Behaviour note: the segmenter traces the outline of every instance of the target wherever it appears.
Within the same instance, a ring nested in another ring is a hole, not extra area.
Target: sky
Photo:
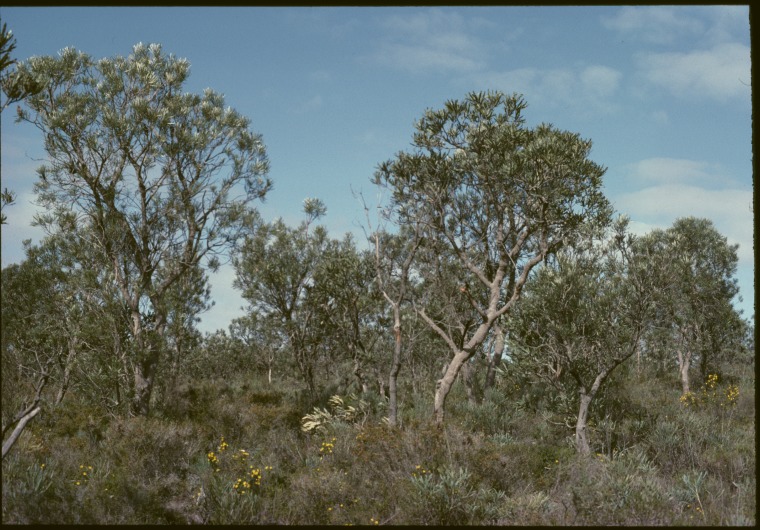
[[[617,212],[631,217],[631,230],[638,234],[670,226],[680,216],[708,217],[731,244],[739,244],[738,279],[743,302],[735,302],[748,318],[754,315],[754,276],[750,36],[748,6],[661,6],[535,7],[493,6],[485,7],[212,7],[118,8],[94,7],[1,7],[0,17],[16,37],[16,59],[55,54],[69,45],[96,58],[129,55],[135,43],[160,43],[164,51],[189,60],[192,69],[185,90],[199,93],[208,87],[224,95],[227,104],[251,119],[251,128],[264,136],[274,188],[258,208],[266,221],[281,217],[290,225],[302,221],[301,204],[306,197],[320,197],[328,208],[322,221],[335,239],[350,231],[361,241],[367,223],[359,192],[371,206],[378,201],[378,190],[369,182],[380,163],[411,147],[414,124],[427,109],[440,109],[447,100],[464,98],[468,92],[492,90],[522,94],[529,105],[524,114],[530,127],[547,122],[593,141],[591,159],[607,168],[604,189]],[[9,108],[1,117],[1,186],[15,191],[18,202],[4,210],[10,221],[2,227],[2,266],[23,260],[22,240],[39,241],[45,234],[30,224],[36,208],[32,190],[38,166],[44,161],[41,133],[31,125],[14,123],[15,109]],[[233,318],[243,315],[246,303],[232,286],[234,271],[228,264],[210,278],[215,306],[202,316],[201,331],[225,330]]]

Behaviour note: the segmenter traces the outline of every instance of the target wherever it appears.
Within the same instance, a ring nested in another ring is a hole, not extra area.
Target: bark
[[[434,399],[434,415],[435,421],[440,427],[443,423],[445,414],[444,410],[446,399],[463,365],[473,357],[477,347],[483,343],[497,317],[489,318],[478,327],[470,339],[463,348],[458,349],[453,341],[432,320],[423,310],[418,310],[418,314],[446,341],[451,349],[456,352],[446,367],[442,378],[437,381]]]
[[[689,351],[685,351],[679,350],[678,352],[679,370],[679,374],[682,386],[682,391],[684,394],[690,392],[690,387],[689,372],[691,360],[691,354]]]
[[[388,380],[389,402],[389,424],[394,427],[398,424],[397,387],[397,380],[401,364],[401,351],[402,347],[401,332],[400,311],[397,303],[393,305],[394,321],[394,349],[392,362]]]
[[[141,317],[138,313],[133,311],[133,328],[135,341],[138,351],[138,359],[134,367],[134,394],[132,404],[132,414],[139,416],[147,416],[150,410],[150,402],[160,358],[161,346],[164,337],[165,327],[165,320],[161,315],[156,315],[155,329],[148,332],[143,328]]]
[[[445,401],[462,366],[472,357],[473,353],[462,350],[455,354],[451,361],[447,364],[443,377],[437,381],[434,399],[434,412],[435,422],[440,426],[443,424],[445,415]]]
[[[581,384],[579,389],[580,399],[579,410],[576,425],[576,448],[579,453],[585,455],[590,454],[590,449],[587,432],[587,423],[589,407],[599,389],[609,374],[621,363],[633,354],[634,350],[632,350],[627,355],[615,360],[614,364],[602,370],[596,377],[591,387],[588,391],[585,386]]]
[[[42,395],[42,391],[48,380],[48,375],[45,369],[37,385],[34,399],[31,404],[18,414],[12,422],[2,428],[2,433],[3,437],[12,425],[16,424],[11,434],[2,446],[2,458],[4,459],[23,431],[30,420],[34,418],[39,413],[42,408],[38,405]]]
[[[36,407],[19,419],[17,424],[10,436],[3,444],[2,449],[2,459],[6,456],[25,428],[28,422],[32,419],[39,413],[41,409],[40,407]]]
[[[580,403],[576,426],[576,448],[579,453],[583,455],[587,455],[590,454],[590,448],[587,433],[587,421],[589,406],[593,397],[582,391],[580,392]]]
[[[69,387],[71,374],[73,368],[74,360],[76,356],[78,341],[77,337],[71,337],[68,342],[68,351],[62,376],[61,384],[56,395],[54,403],[55,405],[59,405],[62,401]]]
[[[476,381],[474,374],[474,368],[470,362],[466,362],[461,369],[461,373],[468,401],[472,405],[478,405],[480,401]]]
[[[496,369],[501,362],[505,346],[504,333],[499,324],[494,324],[495,342],[493,355],[490,360],[488,366],[484,386],[484,391],[494,386]]]

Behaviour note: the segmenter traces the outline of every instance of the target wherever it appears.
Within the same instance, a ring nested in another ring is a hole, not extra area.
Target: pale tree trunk
[[[20,436],[28,423],[42,410],[39,405],[42,395],[42,391],[48,380],[47,367],[43,372],[41,378],[36,386],[35,397],[31,404],[18,414],[9,424],[2,427],[3,438],[7,432],[15,423],[15,427],[8,438],[3,442],[2,449],[3,460]]]
[[[617,361],[614,365],[605,369],[597,375],[590,389],[587,391],[585,386],[581,383],[579,392],[580,396],[580,402],[578,415],[576,425],[576,448],[579,453],[585,455],[590,454],[590,447],[587,432],[587,421],[590,404],[609,373],[628,356],[622,359]]]
[[[62,401],[69,387],[71,374],[73,367],[75,357],[77,352],[78,340],[76,337],[70,337],[67,344],[68,350],[66,360],[63,369],[61,384],[55,397],[54,405],[59,405]]]
[[[438,425],[443,425],[445,414],[445,401],[462,366],[471,358],[473,354],[464,350],[461,350],[455,354],[451,361],[447,364],[443,377],[437,381],[434,399],[434,414],[435,420]]]
[[[25,428],[28,422],[32,419],[41,411],[41,407],[37,407],[32,410],[20,418],[15,428],[7,440],[2,444],[2,459],[6,456]]]
[[[505,346],[504,331],[498,323],[493,326],[495,337],[494,351],[488,365],[484,385],[484,391],[494,386],[495,380],[496,369],[501,362]]]
[[[483,343],[494,322],[495,319],[489,318],[479,326],[465,346],[456,352],[444,371],[443,377],[437,381],[434,399],[434,415],[435,421],[439,426],[443,424],[445,413],[445,401],[463,365],[473,357],[477,347]],[[429,324],[433,322],[423,311],[419,313]],[[452,349],[454,349],[454,343],[447,339],[447,341]],[[433,329],[441,329],[437,327]]]
[[[469,360],[461,367],[461,375],[464,383],[468,401],[471,405],[475,405],[479,404],[479,398],[475,375],[474,374],[474,368]]]
[[[397,387],[397,380],[401,364],[401,351],[402,347],[401,336],[401,331],[400,312],[398,304],[393,304],[394,322],[394,349],[392,362],[388,380],[389,402],[389,424],[395,427],[398,422]]]
[[[592,397],[581,390],[580,397],[580,403],[575,432],[576,449],[581,454],[586,455],[590,454],[590,447],[587,434],[587,424],[588,412]]]
[[[682,386],[682,391],[684,394],[690,392],[690,387],[689,372],[691,360],[691,351],[683,351],[679,349],[678,353],[679,369],[679,374]]]
[[[135,342],[137,349],[137,361],[134,367],[134,395],[132,405],[132,414],[139,416],[147,416],[150,409],[150,401],[155,382],[155,378],[160,358],[161,344],[164,332],[165,320],[156,314],[155,329],[147,333],[143,327],[139,313],[133,312],[133,327]]]

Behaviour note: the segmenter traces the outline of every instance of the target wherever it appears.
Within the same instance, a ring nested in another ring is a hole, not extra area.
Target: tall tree
[[[498,93],[471,93],[462,101],[448,101],[440,111],[428,110],[417,123],[412,152],[401,152],[392,160],[381,163],[373,181],[390,189],[392,205],[403,224],[420,223],[429,246],[438,252],[428,254],[431,260],[455,260],[462,283],[468,288],[462,295],[478,316],[477,324],[472,326],[461,343],[429,315],[425,307],[417,307],[418,313],[448,346],[450,355],[445,373],[437,382],[434,403],[435,421],[443,423],[445,400],[460,369],[478,350],[488,336],[492,326],[514,307],[533,269],[564,244],[570,242],[580,227],[586,224],[606,224],[610,215],[610,208],[601,191],[602,179],[605,169],[588,159],[592,142],[545,124],[528,129],[522,114],[526,106],[522,96]]]
[[[390,370],[388,376],[389,424],[395,427],[398,423],[398,379],[402,362],[402,304],[408,303],[411,299],[410,295],[413,285],[411,278],[412,266],[416,252],[421,243],[420,231],[403,227],[398,235],[382,231],[374,231],[371,237],[374,245],[375,268],[377,287],[391,309],[393,321],[393,330],[394,346]]]
[[[375,347],[380,336],[377,323],[381,310],[378,290],[374,289],[373,281],[375,273],[374,260],[370,251],[358,251],[351,234],[346,234],[343,240],[331,242],[323,256],[321,262],[314,275],[314,282],[309,292],[310,302],[318,312],[318,320],[328,333],[326,339],[334,360],[343,351],[353,365],[353,374],[364,393],[369,389],[367,369],[375,363]],[[380,380],[380,385],[384,387],[384,380]]]
[[[7,29],[7,25],[3,22],[0,31],[0,88],[6,100],[0,102],[0,114],[10,105],[22,101],[27,97],[41,91],[43,87],[39,82],[27,76],[19,76],[16,71],[9,69],[18,61],[11,55],[16,47],[16,40],[11,30]],[[15,203],[16,194],[5,187],[0,194],[0,225],[7,223],[7,217],[2,211],[6,207]]]
[[[314,284],[314,277],[330,242],[326,229],[322,225],[310,229],[312,223],[327,211],[319,199],[306,199],[305,204],[307,219],[295,228],[288,227],[281,218],[271,223],[258,223],[232,260],[236,271],[235,287],[241,290],[243,298],[250,303],[250,311],[269,321],[272,327],[278,330],[281,345],[290,349],[295,365],[312,396],[316,391],[315,370],[325,330],[317,320],[320,310],[308,299],[308,292]]]
[[[698,361],[704,378],[707,374],[708,366],[728,351],[735,351],[741,341],[743,322],[732,301],[740,293],[735,276],[738,262],[737,245],[728,244],[726,237],[720,234],[710,220],[691,217],[677,219],[667,230],[655,230],[642,239],[640,244],[648,246],[656,251],[657,260],[652,260],[652,270],[659,271],[657,291],[661,296],[658,325],[656,331],[660,341],[676,354],[683,393],[690,392],[690,375],[693,363]]]
[[[51,212],[38,219],[43,226],[51,227],[56,216],[71,212],[78,216],[78,224],[92,227],[96,236],[93,241],[113,273],[123,301],[129,309],[131,337],[137,357],[135,364],[133,414],[147,415],[159,363],[164,350],[169,308],[166,300],[176,283],[203,264],[213,268],[218,265],[218,257],[237,241],[244,223],[250,219],[252,200],[263,198],[272,185],[267,177],[268,163],[261,137],[249,130],[250,121],[226,105],[223,96],[207,88],[202,96],[182,91],[190,69],[188,61],[164,54],[159,44],[137,44],[130,55],[98,60],[68,47],[57,56],[34,57],[18,66],[19,74],[43,83],[47,88],[27,100],[31,112],[21,111],[18,118],[36,125],[44,135],[47,163],[40,168],[36,188],[40,201]]]
[[[633,236],[626,234],[627,220],[621,219],[616,224],[614,233],[604,241],[592,241],[582,247],[564,249],[556,258],[555,265],[543,268],[527,288],[521,304],[512,315],[512,343],[515,347],[514,358],[532,373],[563,391],[577,393],[577,414],[575,428],[575,441],[578,452],[587,455],[590,451],[587,429],[590,406],[609,379],[612,372],[635,353],[650,321],[650,315],[656,303],[656,295],[649,271],[651,256],[633,253]]]

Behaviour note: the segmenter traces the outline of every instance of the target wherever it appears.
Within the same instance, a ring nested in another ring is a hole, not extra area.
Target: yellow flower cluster
[[[212,451],[208,453],[207,454],[207,458],[209,462],[214,468],[216,472],[218,472],[220,468],[219,467],[219,463],[217,455]]]
[[[80,486],[89,482],[90,474],[93,470],[92,466],[79,465],[79,473],[78,478],[72,481],[75,486]],[[45,463],[40,466],[44,469]]]
[[[415,471],[412,472],[412,476],[415,477],[422,476],[430,473],[430,471],[426,469],[421,465],[416,465],[415,467]]]
[[[735,405],[739,395],[739,387],[736,385],[729,385],[726,390],[725,397],[726,395],[726,403],[730,406]]]
[[[370,520],[370,524],[375,525],[379,525],[380,521],[379,520],[372,517]]]
[[[721,400],[717,389],[720,377],[716,374],[709,374],[706,380],[701,387],[699,394],[690,391],[683,394],[678,400],[685,406],[691,406],[693,407],[706,404],[713,402],[718,404],[722,407],[735,405],[739,394],[739,389],[737,385],[728,385],[724,393],[724,400]]]
[[[686,504],[686,509],[689,510],[693,509],[695,513],[703,517],[704,517],[704,513],[702,507],[696,503],[692,508],[692,504]],[[694,518],[694,514],[690,514],[688,519],[693,520]]]
[[[249,493],[251,486],[250,482],[244,480],[239,477],[233,486],[233,488],[237,493],[242,494]]]
[[[239,459],[245,462],[250,455],[249,454],[245,449],[241,449],[231,457],[234,459]]]
[[[330,442],[323,442],[319,451],[321,455],[328,454],[332,454],[333,450],[335,446],[334,443],[337,441],[336,438],[332,438]]]
[[[681,395],[679,400],[683,405],[688,406],[690,405],[693,406],[697,405],[699,401],[696,395],[693,392],[689,391]]]
[[[222,436],[219,444],[217,448],[218,453],[211,451],[206,455],[215,472],[219,472],[223,466],[222,459],[225,463],[224,468],[227,469],[227,464],[231,464],[233,468],[229,470],[235,472],[238,476],[232,487],[234,491],[240,494],[244,494],[250,492],[253,488],[261,486],[263,476],[262,468],[247,464],[251,454],[245,449],[239,449],[231,453],[231,460],[228,456],[220,454],[229,449],[229,445]],[[273,466],[264,466],[263,471],[273,471]]]

